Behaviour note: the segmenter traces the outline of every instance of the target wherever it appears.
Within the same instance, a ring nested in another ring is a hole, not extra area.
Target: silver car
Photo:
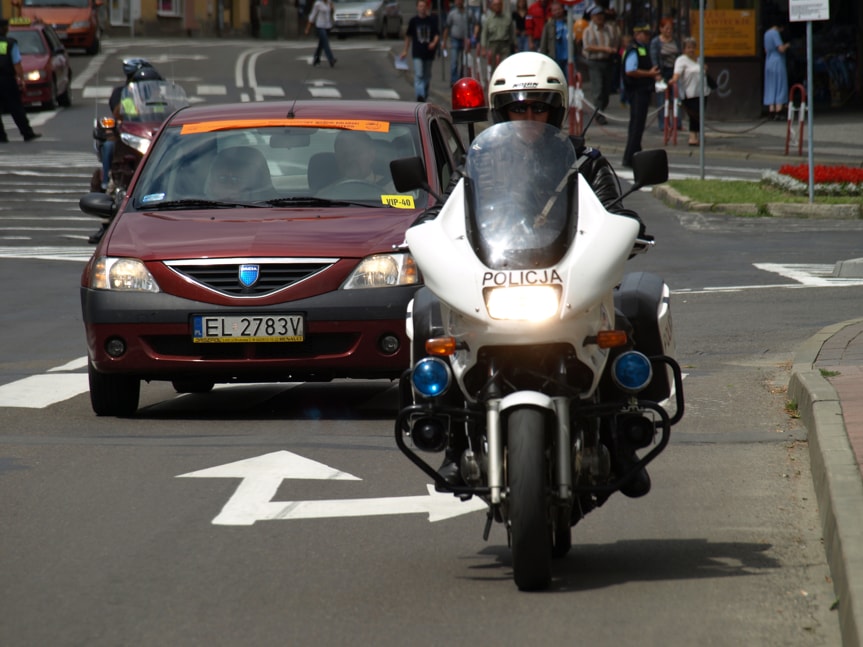
[[[335,5],[333,34],[344,39],[348,34],[363,33],[375,34],[380,38],[397,38],[401,37],[402,18],[397,0],[334,0]]]

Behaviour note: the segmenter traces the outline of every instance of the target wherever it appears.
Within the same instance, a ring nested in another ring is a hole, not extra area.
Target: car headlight
[[[375,11],[372,9],[365,9],[363,12],[362,17],[365,18],[373,18],[375,15]]]
[[[161,291],[155,280],[142,261],[131,258],[122,258],[100,257],[96,262],[91,276],[90,287],[96,289],[119,291],[140,291],[157,293]]]
[[[90,26],[90,22],[87,20],[83,20],[79,21],[76,21],[70,24],[70,29],[85,29]]]
[[[343,289],[355,289],[389,287],[408,285],[414,285],[419,283],[419,274],[414,259],[408,254],[379,254],[364,258],[343,285]]]
[[[142,154],[146,154],[151,143],[149,139],[144,138],[128,133],[121,133],[121,141],[129,147],[136,150]]]
[[[484,295],[489,316],[495,319],[506,320],[518,320],[539,322],[550,318],[558,313],[560,305],[560,286],[542,285],[532,285],[530,286],[514,286],[490,288],[484,291]]]
[[[46,77],[46,73],[42,70],[33,70],[25,73],[24,76],[25,81],[33,82],[37,82],[42,80]]]

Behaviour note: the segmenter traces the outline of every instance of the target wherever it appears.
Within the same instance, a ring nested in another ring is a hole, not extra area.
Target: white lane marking
[[[371,99],[390,99],[397,100],[400,98],[398,92],[392,89],[384,88],[367,88],[367,93]]]
[[[202,96],[223,96],[227,94],[227,89],[225,85],[196,85],[196,94]]]
[[[88,375],[81,373],[66,373],[64,374],[48,374],[36,375],[25,378],[0,386],[0,407],[9,407],[41,409],[89,391]]]
[[[86,262],[92,257],[94,247],[59,247],[37,246],[35,247],[0,247],[0,258],[21,259],[56,260]],[[54,228],[49,231],[58,231]]]
[[[219,513],[211,522],[215,525],[253,525],[256,521],[337,518],[402,514],[428,514],[430,523],[486,508],[485,504],[476,497],[465,503],[450,495],[435,492],[433,486],[428,486],[428,495],[421,496],[303,501],[271,501],[284,479],[361,480],[356,476],[286,451],[280,451],[215,467],[179,475],[178,478],[241,478],[240,484]]]

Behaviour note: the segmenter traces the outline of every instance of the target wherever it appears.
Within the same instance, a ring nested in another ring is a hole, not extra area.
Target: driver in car
[[[374,165],[376,158],[376,149],[370,136],[366,132],[351,130],[343,130],[337,134],[334,144],[334,151],[339,177],[331,186],[338,184],[346,184],[350,182],[357,182],[379,186],[382,193],[390,193],[395,192],[391,177],[384,176],[375,172]]]

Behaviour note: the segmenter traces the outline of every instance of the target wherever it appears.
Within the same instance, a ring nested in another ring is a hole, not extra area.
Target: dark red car
[[[25,106],[39,104],[46,109],[53,109],[60,105],[66,107],[71,106],[71,87],[72,73],[68,54],[64,46],[53,29],[48,25],[40,21],[24,17],[10,19],[9,36],[16,40],[21,54],[25,85],[22,95],[22,101]]]
[[[426,192],[398,193],[392,185],[389,161],[419,155],[424,159],[430,187],[441,194],[464,154],[463,144],[447,113],[433,104],[377,101],[300,101],[187,107],[168,118],[132,181],[124,201],[82,275],[81,300],[88,347],[91,403],[96,414],[127,416],[137,411],[141,380],[170,380],[178,392],[207,391],[217,382],[326,381],[336,378],[397,378],[408,365],[410,351],[405,332],[405,308],[422,279],[402,245],[406,229],[429,203]],[[80,201],[84,212],[102,217],[112,215],[111,197],[93,192]]]

